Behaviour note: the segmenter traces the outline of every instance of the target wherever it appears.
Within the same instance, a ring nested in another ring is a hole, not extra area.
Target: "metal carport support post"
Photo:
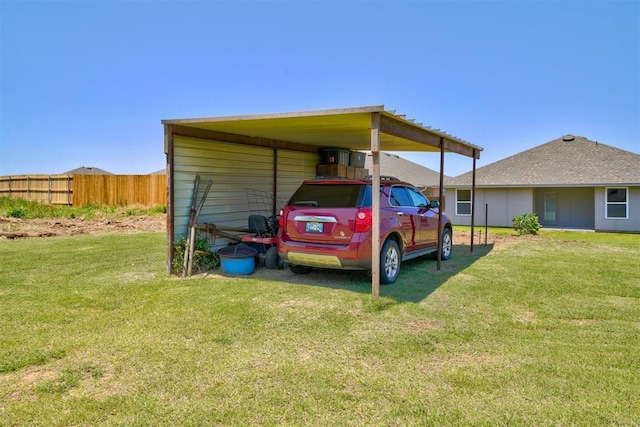
[[[473,153],[473,169],[472,174],[471,207],[471,229],[470,248],[470,252],[473,252],[474,244],[474,235],[475,229],[474,231],[475,217],[475,201],[476,179],[476,151],[474,148]]]
[[[444,138],[440,136],[440,161],[439,184],[439,203],[440,205],[438,209],[438,223],[437,228],[438,232],[437,241],[437,271],[439,271],[441,267],[442,243],[442,233],[440,232],[442,225],[442,212],[443,206],[442,206],[444,186]]]
[[[371,254],[372,276],[372,295],[374,299],[379,300],[380,278],[380,200],[377,196],[380,192],[380,117],[379,113],[375,112],[371,114],[371,142],[372,164],[372,250]]]

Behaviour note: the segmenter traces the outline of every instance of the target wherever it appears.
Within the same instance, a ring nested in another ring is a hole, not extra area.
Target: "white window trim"
[[[455,206],[456,214],[457,216],[461,216],[470,217],[473,208],[472,204],[473,198],[473,192],[469,189],[456,189],[456,197]],[[458,192],[462,190],[463,191],[469,191],[470,193],[470,200],[468,201],[465,200],[461,201],[458,200]],[[469,205],[469,212],[471,213],[458,213],[458,203],[468,203]]]
[[[604,211],[605,219],[616,220],[629,220],[629,205],[630,195],[628,187],[606,187],[604,197],[605,202],[604,205]],[[608,189],[624,189],[626,193],[626,202],[608,202]],[[610,204],[619,205],[625,205],[625,217],[608,217],[608,207]]]

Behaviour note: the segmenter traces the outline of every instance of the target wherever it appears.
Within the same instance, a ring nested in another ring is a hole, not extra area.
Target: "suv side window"
[[[407,188],[400,186],[392,186],[390,192],[389,201],[392,206],[413,206],[412,201],[410,196],[407,192]]]
[[[412,205],[417,207],[424,208],[428,207],[429,203],[426,197],[421,193],[417,190],[413,188],[407,188],[407,190],[412,201]]]

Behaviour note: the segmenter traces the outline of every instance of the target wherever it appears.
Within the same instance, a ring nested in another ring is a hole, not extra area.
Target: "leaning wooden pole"
[[[194,186],[193,190],[192,201],[190,209],[190,215],[188,227],[187,232],[187,244],[185,248],[184,256],[183,261],[183,267],[182,276],[185,277],[187,276],[187,271],[189,263],[190,250],[189,250],[193,240],[195,241],[193,234],[195,222],[195,217],[197,202],[197,198],[199,187],[199,182],[200,176],[196,175],[194,182]]]
[[[197,231],[196,227],[198,218],[208,196],[208,194],[212,185],[213,181],[209,180],[205,189],[201,200],[195,212],[191,226],[190,235],[190,240],[188,250],[189,254],[188,259],[187,276],[191,276],[194,262],[194,258],[196,242],[196,237]]]

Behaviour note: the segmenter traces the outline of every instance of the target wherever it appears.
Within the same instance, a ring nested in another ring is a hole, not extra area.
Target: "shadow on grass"
[[[437,261],[429,256],[425,256],[402,262],[400,276],[394,284],[380,286],[380,297],[390,298],[398,302],[412,302],[416,303],[422,301],[453,276],[464,270],[479,259],[487,255],[493,248],[494,244],[474,246],[474,251],[470,252],[469,245],[454,245],[453,252],[451,259],[441,262],[441,269],[437,271]],[[311,273],[300,275],[292,273],[289,269],[279,270],[269,270],[263,267],[258,267],[252,277],[263,280],[280,281],[298,285],[313,286],[354,291],[366,294],[371,294],[371,276],[363,271],[350,271],[327,269],[314,269]]]

